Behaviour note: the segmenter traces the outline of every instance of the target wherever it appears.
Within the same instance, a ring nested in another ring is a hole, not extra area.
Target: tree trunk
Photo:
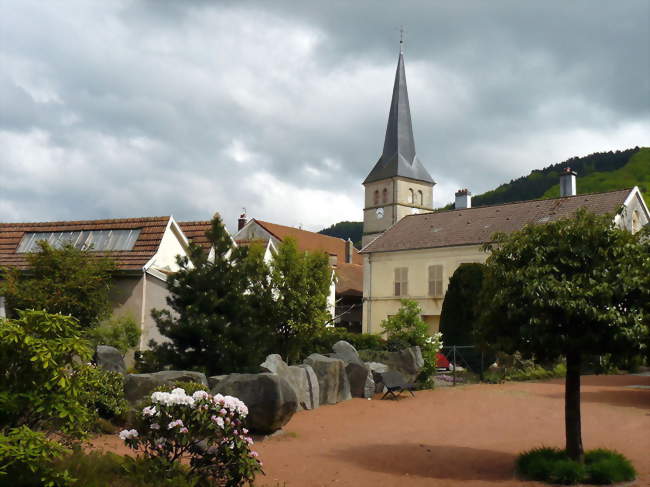
[[[567,354],[567,368],[565,384],[565,421],[566,443],[566,450],[569,458],[582,463],[584,460],[584,454],[581,435],[580,385],[581,354],[577,351],[572,351]]]

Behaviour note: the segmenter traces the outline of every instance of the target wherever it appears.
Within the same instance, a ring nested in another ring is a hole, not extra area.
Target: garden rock
[[[375,383],[371,372],[360,358],[354,345],[342,340],[337,342],[333,345],[334,357],[343,360],[346,364],[346,372],[350,386],[351,393],[352,397],[372,398],[375,392]]]
[[[249,411],[247,419],[247,424],[250,430],[262,434],[270,434],[282,428],[291,418],[298,408],[298,402],[296,394],[288,381],[276,374],[267,373],[259,374],[231,374],[217,384],[215,388],[210,391],[214,394],[219,393],[225,395],[230,395],[238,398],[245,403]]]
[[[228,377],[227,373],[226,375],[223,375],[211,376],[207,378],[208,382],[208,386],[210,390],[212,390],[222,381],[226,378]]]
[[[196,382],[205,385],[207,390],[208,382],[206,377],[203,373],[192,371],[161,371],[159,372],[144,374],[130,374],[126,375],[124,384],[125,396],[130,403],[134,404],[151,394],[154,390],[162,385],[178,382]]]
[[[415,346],[394,352],[386,351],[365,350],[359,351],[359,355],[366,361],[378,362],[386,364],[390,370],[396,370],[402,374],[407,382],[413,382],[423,367],[424,361],[421,352],[420,347]]]
[[[366,366],[370,369],[375,383],[375,393],[380,393],[384,392],[384,383],[383,385],[381,374],[388,371],[389,369],[387,365],[382,363],[376,362],[365,362]]]
[[[311,354],[303,363],[312,367],[318,380],[320,397],[320,404],[335,404],[342,401],[351,399],[350,385],[345,368],[345,362],[339,359],[324,356],[320,354]]]
[[[104,345],[97,345],[93,361],[98,367],[111,372],[117,372],[124,375],[126,371],[125,363],[121,352],[117,349],[113,347]]]
[[[296,394],[298,402],[298,409],[314,409],[318,407],[320,402],[319,393],[319,386],[317,378],[313,370],[310,366],[303,365],[299,366],[290,366],[285,363],[279,354],[272,354],[267,356],[265,361],[260,365],[264,370],[278,375],[286,380],[294,390]]]

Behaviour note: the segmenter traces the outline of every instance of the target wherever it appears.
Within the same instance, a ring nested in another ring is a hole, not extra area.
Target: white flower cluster
[[[124,429],[126,430],[122,430],[119,434],[120,439],[125,440],[135,438],[139,437],[138,436],[138,431],[134,429],[128,430]]]
[[[166,406],[175,405],[187,405],[193,408],[195,400],[192,396],[186,395],[185,390],[181,388],[176,388],[169,393],[163,392],[156,392],[152,393],[151,398],[151,402],[161,404]]]
[[[154,416],[158,414],[157,410],[156,410],[155,406],[151,407],[145,407],[142,411],[142,412],[144,416]]]
[[[216,394],[213,398],[214,404],[220,404],[224,408],[232,412],[237,412],[243,417],[248,416],[248,409],[244,402],[235,397],[231,396],[223,396],[220,394]]]
[[[209,394],[205,391],[201,390],[197,390],[192,396],[195,401],[196,401],[209,398]]]

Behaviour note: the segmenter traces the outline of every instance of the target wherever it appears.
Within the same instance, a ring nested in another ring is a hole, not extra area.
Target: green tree
[[[58,313],[75,317],[83,329],[92,328],[109,316],[111,310],[109,295],[111,274],[115,269],[115,264],[109,258],[92,255],[90,251],[78,249],[69,244],[57,249],[43,241],[39,243],[40,251],[27,254],[28,269],[24,271],[14,268],[3,269],[5,281],[0,287],[0,294],[5,296],[10,317],[18,317],[17,310],[29,309],[44,310],[52,314]]]
[[[178,258],[180,269],[169,277],[167,283],[170,294],[167,300],[171,310],[154,310],[152,313],[160,332],[171,341],[161,344],[151,343],[153,350],[151,354],[155,362],[184,369],[200,369],[211,375],[239,371],[253,370],[264,358],[269,346],[272,295],[268,270],[263,261],[263,249],[256,247],[235,247],[219,216],[213,219],[211,229],[206,233],[215,251],[213,259],[197,245],[190,245],[189,256]]]
[[[441,333],[430,334],[428,325],[421,319],[422,309],[416,301],[405,299],[401,299],[401,306],[396,314],[383,320],[380,325],[387,336],[389,349],[397,350],[413,346],[419,346],[424,360],[424,366],[420,374],[425,381],[429,381],[431,376],[435,373],[437,360],[436,356],[442,347]]]
[[[314,335],[322,328],[330,317],[327,311],[327,301],[332,280],[332,272],[327,255],[323,252],[304,252],[298,250],[295,240],[288,238],[280,244],[270,266],[271,283],[273,291],[273,328],[279,353],[289,361],[295,361]]]
[[[124,356],[130,348],[131,350],[138,345],[141,335],[140,326],[132,316],[127,315],[125,316],[113,316],[108,320],[103,322],[97,327],[90,330],[88,334],[90,340],[94,347],[98,345],[107,345],[117,348]]]
[[[450,279],[441,310],[440,325],[440,330],[447,345],[474,345],[473,331],[478,311],[477,306],[483,282],[484,265],[477,263],[466,263],[460,265]]]
[[[648,233],[633,235],[615,226],[612,216],[597,216],[580,209],[573,218],[537,225],[531,225],[509,235],[496,234],[493,243],[484,247],[491,253],[486,266],[487,273],[482,293],[482,313],[478,331],[486,343],[509,353],[518,352],[544,360],[565,356],[567,367],[565,386],[565,416],[566,450],[571,459],[582,460],[583,450],[581,434],[580,373],[584,356],[588,354],[627,353],[640,348],[648,334],[650,311],[650,241]]]

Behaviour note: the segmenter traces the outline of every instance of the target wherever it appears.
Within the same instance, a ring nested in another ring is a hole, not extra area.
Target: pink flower
[[[181,427],[183,428],[180,428],[179,432],[182,433],[188,433],[189,429],[185,427]]]

